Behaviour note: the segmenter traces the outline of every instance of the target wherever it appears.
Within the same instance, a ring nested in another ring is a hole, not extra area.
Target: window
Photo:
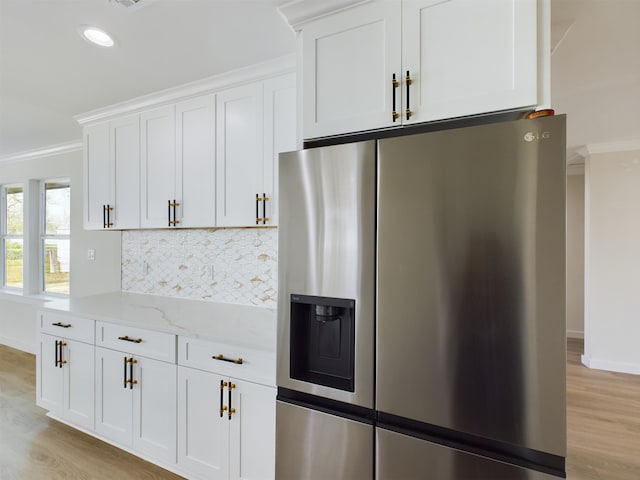
[[[69,295],[70,253],[70,185],[68,180],[48,180],[43,182],[43,196],[42,253],[43,264],[42,268],[43,292]]]
[[[23,289],[23,275],[24,245],[23,214],[24,194],[23,187],[18,185],[12,186],[2,186],[2,210],[0,231],[2,239],[2,287]]]

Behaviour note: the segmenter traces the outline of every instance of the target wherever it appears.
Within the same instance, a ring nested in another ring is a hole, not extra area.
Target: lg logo
[[[547,131],[541,133],[539,132],[527,132],[524,136],[524,140],[528,142],[533,142],[534,140],[547,139],[551,137],[551,133]]]

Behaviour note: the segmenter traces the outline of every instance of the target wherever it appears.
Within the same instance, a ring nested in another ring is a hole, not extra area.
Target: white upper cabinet
[[[176,209],[175,203],[180,203],[180,192],[177,192],[175,179],[176,169],[175,136],[175,105],[170,105],[141,113],[141,228],[155,228],[175,226],[171,223],[177,220],[173,214]]]
[[[278,175],[279,153],[296,150],[296,95],[295,76],[291,74],[264,81],[264,119],[263,194],[267,198],[262,204],[262,210],[258,218],[262,217],[264,225],[277,225],[278,201]]]
[[[262,137],[263,121],[262,111],[263,97],[262,84],[250,84],[219,92],[217,100],[217,180],[216,184],[217,202],[217,225],[222,226],[245,226],[258,224],[257,217],[258,203],[262,193],[263,161]]]
[[[393,97],[395,92],[396,100],[400,105],[400,91],[393,86],[393,74],[399,76],[401,72],[401,10],[399,1],[382,1],[364,4],[304,25],[302,36],[303,134],[304,138],[313,138],[348,132],[374,129],[393,125]]]
[[[145,99],[143,112],[123,116],[119,111],[89,115],[85,121],[94,123],[97,115],[108,116],[111,120],[84,126],[85,196],[84,225],[86,229],[189,228],[264,226],[277,226],[277,167],[279,152],[296,150],[296,80],[290,64],[286,70],[292,73],[277,73],[263,65],[249,80],[242,76],[236,78],[236,87],[229,78],[214,83],[212,89],[196,96],[189,89],[162,99],[161,105],[151,109]],[[133,103],[131,110],[138,112],[142,105]],[[279,72],[284,68],[278,63]]]
[[[176,105],[176,183],[181,194],[176,196],[181,198],[180,210],[183,216],[176,226],[189,227],[210,227],[215,225],[215,164],[216,156],[215,123],[216,119],[215,100],[215,95],[211,94],[181,102]]]
[[[537,0],[411,0],[393,1],[375,0],[305,24],[302,30],[303,138],[312,138],[533,106],[538,101]]]
[[[84,181],[85,186],[84,225],[86,229],[121,229],[138,228],[140,224],[139,216],[140,194],[140,151],[139,114],[126,116],[109,122],[104,122],[89,126],[84,129]]]
[[[139,228],[140,224],[140,117],[137,113],[110,122],[110,160],[113,165],[115,179],[113,187],[114,197],[108,206],[107,216],[111,225],[106,226],[110,228],[125,229]]]
[[[404,123],[414,123],[535,105],[537,101],[537,47],[536,0],[530,0],[413,0],[404,0],[402,4],[403,78],[403,100],[402,111]],[[406,78],[408,72],[412,84],[407,85]],[[407,106],[411,111],[409,121],[406,115]]]
[[[109,122],[105,122],[85,127],[83,133],[84,182],[85,187],[84,206],[84,228],[89,229],[101,229],[106,228],[106,206],[113,202],[114,194],[112,188],[114,174],[113,165],[110,161],[109,144]]]

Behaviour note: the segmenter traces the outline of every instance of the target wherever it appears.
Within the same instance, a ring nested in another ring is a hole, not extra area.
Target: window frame
[[[62,178],[51,178],[40,180],[40,195],[39,218],[39,266],[38,270],[39,290],[44,295],[53,297],[68,298],[71,294],[71,225],[72,221],[71,216],[71,209],[72,205],[71,198],[71,181],[67,176]],[[46,256],[45,247],[47,240],[69,240],[69,293],[50,292],[46,290],[45,261]],[[70,196],[69,201],[70,212],[69,229],[69,234],[48,234],[46,231],[47,213],[46,206],[46,184],[53,183],[66,184],[66,188],[69,188],[69,192]]]
[[[12,292],[25,292],[25,267],[26,263],[25,240],[25,209],[26,191],[24,183],[9,183],[0,185],[0,249],[2,256],[0,260],[0,289]],[[11,286],[6,284],[6,271],[7,267],[6,262],[6,244],[7,240],[22,240],[23,249],[22,264],[23,268],[22,279],[22,287]],[[22,224],[22,234],[8,234],[7,198],[7,191],[12,188],[21,188],[23,199]]]

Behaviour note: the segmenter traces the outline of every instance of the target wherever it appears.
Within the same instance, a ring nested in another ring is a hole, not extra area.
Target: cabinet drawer
[[[172,363],[176,363],[176,335],[162,332],[157,332],[130,326],[101,322],[97,322],[96,329],[96,345],[145,357]]]
[[[275,352],[254,349],[217,342],[179,336],[178,341],[178,363],[181,365],[236,378],[271,386],[275,386],[275,369],[276,359]]]
[[[46,312],[39,312],[40,332],[92,344],[94,343],[95,335],[95,321],[93,320],[61,314]]]

